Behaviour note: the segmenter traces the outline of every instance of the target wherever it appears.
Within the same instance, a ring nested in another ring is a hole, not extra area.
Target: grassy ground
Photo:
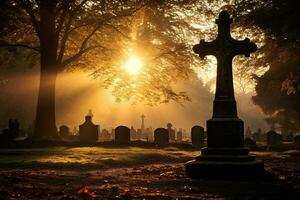
[[[147,149],[134,147],[124,148],[112,148],[90,147],[64,148],[66,147],[53,147],[51,148],[16,149],[0,149],[0,168],[35,168],[58,169],[83,169],[87,170],[96,169],[100,169],[116,167],[128,167],[138,165],[148,164],[157,163],[155,164],[161,163],[184,162],[189,160],[199,154],[199,151],[185,151],[174,148],[156,149]]]
[[[73,148],[53,147],[51,148],[11,149],[0,149],[0,199],[126,199],[251,199],[300,199],[299,191],[300,187],[300,151],[272,152],[254,152],[259,158],[264,160],[266,170],[274,176],[265,180],[251,181],[234,181],[192,180],[185,176],[184,163],[198,155],[199,151],[194,150],[186,151],[175,148],[155,149],[147,149],[135,147],[123,148],[81,147]]]

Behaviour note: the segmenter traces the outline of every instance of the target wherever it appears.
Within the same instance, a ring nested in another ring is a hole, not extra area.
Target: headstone
[[[198,147],[203,147],[204,145],[204,128],[200,126],[196,125],[197,126],[193,126],[191,130],[191,135],[192,145]]]
[[[252,139],[257,142],[258,141],[262,142],[266,142],[267,138],[267,137],[266,133],[263,132],[261,128],[258,128],[256,132],[252,134]]]
[[[254,156],[249,156],[248,149],[244,147],[244,128],[243,121],[238,118],[236,102],[234,95],[232,68],[232,60],[236,55],[243,54],[248,58],[252,52],[255,52],[258,47],[247,38],[242,41],[236,40],[231,37],[230,30],[230,25],[233,20],[226,11],[222,11],[216,21],[218,28],[218,34],[215,40],[207,43],[203,40],[192,48],[202,59],[207,55],[212,55],[216,57],[217,61],[217,72],[215,96],[213,107],[213,118],[207,121],[207,147],[201,150],[201,155],[194,160],[189,162],[185,165],[187,175],[193,178],[202,178],[202,177],[222,179],[223,178],[251,178],[264,175],[264,169],[263,162],[256,160]]]
[[[183,133],[181,127],[177,133],[177,140],[178,142],[182,142],[183,137]]]
[[[252,135],[253,140],[256,141],[261,141],[261,138],[260,140],[261,136],[261,133],[257,132],[254,132]]]
[[[19,136],[20,126],[20,125],[17,119],[12,120],[9,124],[11,125],[9,125],[9,129],[11,132],[11,133],[13,136],[15,138]]]
[[[245,138],[252,138],[252,132],[249,126],[248,126],[245,133]]]
[[[155,128],[154,135],[154,143],[160,146],[167,146],[169,143],[169,133],[167,129],[163,128],[157,128],[156,130]]]
[[[255,141],[250,138],[245,138],[244,142],[245,146],[250,147],[256,146],[256,141]]]
[[[100,140],[103,141],[109,141],[110,139],[110,135],[108,130],[106,129],[102,129],[100,136]]]
[[[147,141],[149,141],[153,142],[154,141],[153,130],[152,132],[152,127],[148,128],[146,128],[145,132],[147,136]]]
[[[3,130],[2,131],[1,140],[13,140],[17,138],[18,136],[19,138],[20,132],[20,126],[18,120],[14,119],[9,119],[8,126],[8,128]]]
[[[124,126],[118,126],[115,130],[115,142],[118,144],[126,145],[130,144],[130,129],[128,127]]]
[[[98,139],[98,134],[99,126],[94,124],[93,125],[92,118],[90,115],[87,115],[85,118],[85,122],[81,125],[79,127],[79,138],[81,142],[96,142]]]
[[[59,127],[59,136],[63,139],[67,139],[70,135],[70,131],[68,126],[63,125]]]
[[[299,144],[300,146],[300,135],[296,135],[294,138],[294,144],[298,146]]]
[[[267,133],[267,145],[270,146],[277,146],[281,144],[282,140],[282,136],[274,131],[270,131],[268,132]]]
[[[171,141],[175,141],[175,130],[171,128],[174,126],[170,123],[167,124],[167,128],[169,135],[170,142]]]

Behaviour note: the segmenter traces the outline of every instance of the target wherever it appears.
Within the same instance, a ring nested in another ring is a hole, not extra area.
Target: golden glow
[[[130,55],[128,59],[124,65],[124,70],[129,74],[134,77],[138,75],[143,65],[141,60],[138,56],[134,55]]]

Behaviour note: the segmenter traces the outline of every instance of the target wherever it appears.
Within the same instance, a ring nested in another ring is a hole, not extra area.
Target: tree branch
[[[29,49],[37,52],[40,53],[40,51],[39,47],[34,47],[24,44],[14,44],[2,43],[4,44],[0,44],[0,47],[21,47]]]
[[[116,31],[120,34],[127,39],[131,40],[130,39],[132,38],[128,36],[117,28],[111,24],[104,24],[102,25],[108,26],[115,30]]]
[[[59,51],[58,58],[57,57],[58,62],[61,62],[62,61],[65,50],[67,40],[68,40],[69,35],[69,31],[71,24],[72,20],[70,15],[70,18],[67,24],[65,29],[66,29],[60,42],[60,46],[61,46]]]
[[[74,31],[80,28],[88,26],[93,24],[97,24],[94,22],[90,23],[85,23],[74,27],[69,29],[69,34]]]
[[[96,25],[96,29],[95,27],[94,30],[89,34],[87,36],[83,41],[81,47],[80,46],[80,51],[84,49],[87,45],[87,44],[90,39],[101,26],[101,24],[97,26]]]
[[[83,0],[79,5],[75,7],[76,8],[72,11],[74,15],[75,13],[76,15],[76,13],[87,1],[88,0]]]
[[[61,46],[58,56],[57,60],[59,61],[57,62],[61,62],[63,58],[65,49],[66,47],[66,43],[68,39],[70,31],[69,32],[72,22],[74,19],[76,15],[76,14],[81,7],[87,2],[87,0],[83,0],[80,4],[75,7],[74,10],[70,11],[69,15],[69,19],[65,27],[65,30],[62,38],[60,42]],[[66,14],[67,12],[67,10],[65,10],[62,15],[64,14],[65,16],[62,16],[59,26],[57,30],[57,34],[59,35],[64,23]],[[68,9],[70,5],[71,4],[66,3],[66,9]]]
[[[91,38],[97,31],[101,26],[106,25],[110,25],[105,23],[111,20],[124,17],[128,17],[132,15],[138,11],[146,5],[146,4],[135,9],[129,12],[128,12],[121,14],[110,16],[112,17],[105,18],[97,23],[96,27],[89,33],[83,41],[78,52],[78,53],[67,59],[63,61],[62,61],[64,53],[66,43],[68,39],[70,27],[71,25],[71,21],[73,17],[80,8],[85,4],[87,0],[83,0],[72,12],[70,15],[70,18],[69,23],[66,28],[65,31],[61,44],[62,46],[59,53],[58,62],[60,62],[62,67],[66,66],[67,65],[81,57],[83,54],[92,49],[102,47],[100,48],[105,48],[105,47],[98,45],[91,47],[86,48],[88,43]],[[115,27],[111,25],[111,27],[115,29],[121,34],[126,37],[128,37],[123,33]]]
[[[61,9],[62,9],[61,13],[62,11],[60,18],[56,21],[58,21],[58,24],[56,28],[56,33],[58,36],[61,31],[63,27],[63,25],[65,21],[66,16],[68,12],[66,11],[69,11],[70,2],[68,1],[63,1],[62,4]],[[59,13],[58,11],[57,16]]]
[[[113,26],[109,24],[104,23],[111,20],[122,17],[126,17],[130,16],[134,13],[138,11],[138,10],[142,8],[137,8],[139,9],[136,9],[129,13],[117,15],[115,15],[111,17],[105,19],[99,22],[98,24],[91,33],[87,35],[87,37],[83,40],[80,50],[83,50],[86,46],[91,37],[92,37],[101,26],[106,25],[110,26],[114,28],[120,32],[118,33],[122,33],[126,38],[127,36]]]
[[[80,50],[79,52],[68,58],[62,62],[61,63],[60,65],[61,67],[62,68],[66,66],[80,58],[81,56],[89,51],[97,48],[101,48],[106,49],[106,48],[100,45],[96,45],[96,46],[89,47],[83,50]]]
[[[36,18],[34,13],[33,6],[30,0],[22,0],[21,3],[21,7],[23,7],[30,17],[31,21],[32,24],[38,36],[39,38],[40,36],[40,29],[39,22]]]

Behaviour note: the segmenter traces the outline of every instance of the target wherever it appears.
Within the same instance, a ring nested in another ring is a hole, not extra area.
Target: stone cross
[[[219,19],[215,20],[218,27],[218,34],[216,39],[211,42],[200,41],[200,44],[195,45],[193,49],[202,58],[208,55],[214,55],[217,59],[217,75],[216,92],[213,107],[213,118],[207,121],[207,146],[201,149],[201,154],[192,161],[185,164],[187,175],[193,178],[209,177],[212,178],[245,178],[262,176],[264,172],[263,162],[256,160],[254,156],[249,155],[248,149],[244,147],[244,126],[243,121],[239,119],[237,115],[236,102],[234,96],[232,69],[232,61],[235,56],[241,54],[248,56],[253,52],[257,50],[257,46],[247,38],[243,41],[239,41],[232,38],[230,34],[230,26],[232,19],[226,11],[222,11],[219,15]]]
[[[91,116],[89,117],[93,118],[93,114],[91,109],[89,109],[87,116]]]
[[[237,117],[237,112],[235,100],[234,95],[233,83],[232,68],[232,60],[236,55],[243,54],[247,57],[249,57],[251,53],[257,51],[257,46],[253,43],[247,38],[241,41],[233,39],[230,33],[230,25],[233,21],[229,14],[225,11],[222,11],[219,15],[219,19],[216,19],[216,23],[218,26],[218,33],[217,37],[214,41],[210,42],[206,42],[202,39],[199,44],[198,44],[193,47],[194,52],[198,54],[202,59],[207,55],[212,55],[216,57],[217,61],[217,78],[215,98],[214,102],[213,117]]]

